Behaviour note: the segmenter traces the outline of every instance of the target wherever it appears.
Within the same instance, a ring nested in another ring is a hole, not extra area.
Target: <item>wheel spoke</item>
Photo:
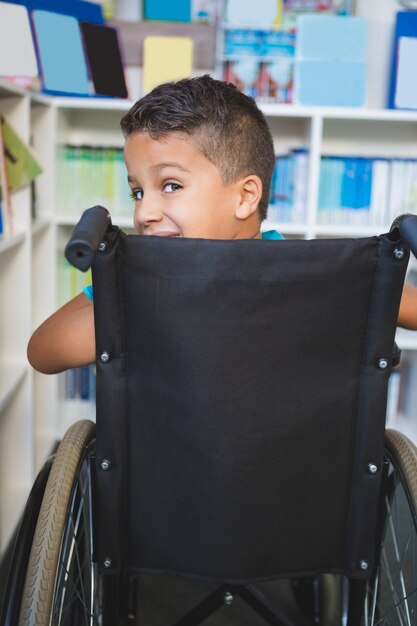
[[[416,553],[417,541],[416,514],[409,488],[403,473],[417,472],[417,461],[412,446],[405,443],[402,435],[395,435],[390,447],[390,462],[387,479],[387,491],[385,499],[384,529],[381,544],[378,567],[373,577],[368,584],[362,626],[416,626],[417,622],[416,604],[417,600],[417,557]]]

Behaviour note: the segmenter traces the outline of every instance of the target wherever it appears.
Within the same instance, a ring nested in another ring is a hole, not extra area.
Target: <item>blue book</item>
[[[227,56],[232,56],[247,55],[258,56],[262,54],[262,47],[263,39],[262,32],[257,30],[241,29],[235,28],[237,29],[226,29],[224,39],[224,54]]]
[[[342,181],[342,187],[341,198],[342,208],[353,208],[355,204],[357,195],[356,190],[356,162],[355,158],[351,157],[344,157],[344,169]]]
[[[79,395],[82,400],[90,400],[90,379],[89,366],[84,367],[80,368],[79,375]]]
[[[334,106],[348,106],[357,107],[364,106],[366,102],[367,76],[366,64],[359,62],[323,61],[315,60],[301,60],[295,63],[294,82],[295,101],[300,104],[305,105]]]
[[[366,62],[368,41],[367,22],[365,18],[350,16],[341,16],[317,14],[305,14],[297,17],[297,39],[296,54],[298,59],[311,59],[333,61],[356,62]]]
[[[323,157],[322,156],[320,166],[319,192],[318,206],[319,210],[325,210],[329,208],[328,203],[328,190],[330,182],[329,181],[329,164],[330,160],[329,157]]]
[[[78,20],[71,16],[39,10],[34,10],[32,16],[43,91],[53,94],[82,95],[89,95],[89,87],[88,72]]]
[[[101,4],[84,0],[52,0],[5,0],[8,2],[25,6],[29,12],[36,10],[43,10],[75,17],[79,20],[100,24],[104,24],[105,21]]]
[[[360,158],[361,164],[358,183],[359,191],[358,208],[366,209],[370,209],[371,199],[372,175],[372,165],[373,159],[367,158]]]
[[[394,33],[392,57],[391,62],[389,86],[388,99],[388,108],[396,108],[395,101],[395,97],[397,84],[398,64],[398,48],[400,38],[409,37],[417,37],[417,11],[399,11],[396,15],[396,21]],[[410,76],[410,82],[415,80],[414,76]]]
[[[144,19],[151,20],[187,22],[191,22],[192,11],[191,0],[175,0],[175,3],[171,0],[145,0],[144,5]]]
[[[76,380],[77,376],[77,371],[74,367],[65,372],[64,377],[65,375],[65,399],[74,399],[77,394],[77,384]]]
[[[278,171],[278,163],[276,159],[275,165],[272,176],[270,190],[270,195],[269,204],[273,206],[276,202],[275,196],[274,194],[276,183]]]

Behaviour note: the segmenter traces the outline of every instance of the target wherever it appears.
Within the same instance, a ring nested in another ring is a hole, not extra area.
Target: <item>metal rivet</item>
[[[232,604],[234,600],[234,596],[230,592],[226,592],[225,596],[224,597],[224,604],[229,605],[231,605]]]
[[[385,358],[381,358],[380,360],[379,358],[378,365],[379,369],[386,369],[388,366],[388,360]]]
[[[104,241],[100,242],[100,243],[98,247],[98,251],[101,253],[104,253],[107,249],[107,243]]]
[[[404,258],[405,253],[404,249],[400,248],[395,248],[394,251],[394,257],[395,259],[400,261],[401,260]]]
[[[100,469],[103,471],[107,471],[110,469],[111,465],[111,461],[108,459],[103,459],[100,463]]]
[[[112,562],[110,558],[106,558],[103,563],[104,567],[107,569],[111,567],[112,563]]]
[[[361,570],[363,571],[367,571],[369,568],[369,563],[368,561],[363,559],[363,560],[360,561],[359,565]]]
[[[105,351],[103,351],[100,355],[100,360],[104,363],[108,362],[110,358],[110,356],[109,352]]]
[[[377,465],[373,463],[369,463],[367,467],[367,470],[369,474],[376,474],[378,470],[378,466]]]

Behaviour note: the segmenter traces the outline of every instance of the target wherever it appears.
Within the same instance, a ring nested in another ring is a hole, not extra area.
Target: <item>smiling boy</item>
[[[139,100],[120,121],[125,140],[124,154],[134,206],[134,228],[139,235],[233,240],[238,239],[261,238],[261,223],[266,218],[272,174],[275,164],[273,141],[266,120],[253,99],[238,91],[234,85],[213,79],[208,75],[161,85]],[[79,367],[95,362],[94,305],[86,293],[80,294],[53,314],[33,333],[28,345],[28,359],[34,368],[46,374],[56,373],[72,367]],[[406,284],[400,308],[399,324],[417,330],[417,289]],[[281,239],[280,234],[271,232],[267,237]]]

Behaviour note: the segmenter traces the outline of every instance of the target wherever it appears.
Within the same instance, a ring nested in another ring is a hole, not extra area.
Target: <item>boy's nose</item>
[[[140,205],[135,208],[134,217],[134,223],[137,230],[141,231],[149,225],[153,223],[158,222],[162,219],[162,213],[158,206],[150,200],[145,201],[144,198],[140,203]]]

